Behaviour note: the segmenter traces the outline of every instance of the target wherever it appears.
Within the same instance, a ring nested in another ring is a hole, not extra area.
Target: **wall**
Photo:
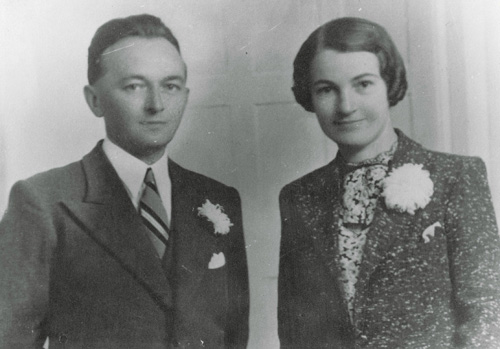
[[[500,56],[499,27],[500,12],[496,0],[469,1],[465,0],[252,0],[170,0],[114,0],[106,1],[25,0],[0,5],[1,57],[0,74],[0,213],[5,209],[9,189],[15,181],[41,171],[79,159],[104,135],[102,121],[93,117],[84,101],[82,89],[86,82],[86,50],[97,27],[111,18],[147,12],[161,17],[179,38],[183,55],[189,68],[190,101],[177,136],[169,148],[170,155],[181,164],[236,187],[242,195],[251,287],[251,329],[250,348],[274,348],[278,346],[276,327],[276,289],[280,224],[277,199],[280,188],[290,181],[328,162],[335,154],[335,145],[324,137],[313,115],[305,112],[295,103],[290,90],[293,58],[300,45],[314,28],[332,18],[344,15],[367,17],[384,25],[393,37],[407,64],[410,87],[407,97],[392,111],[393,123],[409,135],[432,149],[482,156],[488,167],[496,208],[500,207],[500,109],[499,86],[500,70],[496,58]]]

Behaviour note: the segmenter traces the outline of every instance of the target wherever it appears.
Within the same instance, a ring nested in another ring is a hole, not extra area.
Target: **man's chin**
[[[165,152],[165,150],[169,142],[163,141],[156,141],[152,141],[138,144],[134,147],[134,151],[129,152],[134,156],[144,162],[151,164],[155,162],[161,158]]]

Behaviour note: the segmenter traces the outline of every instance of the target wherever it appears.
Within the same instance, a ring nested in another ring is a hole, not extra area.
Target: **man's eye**
[[[142,86],[141,84],[135,83],[131,83],[133,84],[129,84],[125,86],[125,90],[131,91],[135,91],[140,89]]]
[[[168,92],[175,92],[180,91],[181,87],[179,85],[175,84],[167,84],[166,83],[165,88]]]

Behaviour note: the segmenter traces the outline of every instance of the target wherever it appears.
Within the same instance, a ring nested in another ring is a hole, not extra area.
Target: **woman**
[[[403,61],[386,31],[375,23],[359,18],[341,18],[325,24],[312,33],[300,49],[294,62],[294,93],[297,101],[307,110],[316,114],[323,132],[338,145],[339,152],[332,162],[285,186],[279,196],[282,221],[278,308],[279,334],[282,347],[311,348],[496,348],[500,347],[500,252],[498,234],[484,163],[480,159],[433,152],[425,149],[391,126],[390,108],[404,98],[407,85]]]

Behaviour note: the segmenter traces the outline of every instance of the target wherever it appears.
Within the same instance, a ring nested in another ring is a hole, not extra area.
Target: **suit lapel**
[[[184,169],[171,160],[169,160],[169,171],[172,182],[172,218],[174,230],[173,234],[174,238],[175,282],[175,288],[182,291],[186,297],[195,292],[208,268],[208,264],[212,256],[213,251],[217,250],[217,241],[210,232],[211,227],[211,223],[198,216],[198,208],[208,199],[207,195],[202,189],[202,185],[196,181],[195,177],[191,176],[189,171]]]
[[[368,282],[371,276],[379,264],[383,261],[391,247],[399,235],[408,229],[413,219],[410,215],[392,210],[387,210],[381,201],[379,201],[376,208],[375,215],[367,235],[360,267],[358,279],[356,286],[355,309],[361,309],[366,299]]]
[[[338,223],[340,218],[341,208],[339,197],[340,193],[340,172],[337,161],[335,159],[322,170],[318,175],[315,181],[308,183],[309,187],[304,191],[304,195],[298,197],[297,214],[302,216],[300,220],[305,224],[304,230],[309,234],[312,239],[315,249],[322,258],[333,279],[336,281],[340,270],[338,264],[338,243],[337,239],[338,235],[339,227]]]
[[[83,201],[69,201],[61,203],[67,208],[68,212],[88,235],[116,260],[140,283],[145,287],[162,306],[171,307],[171,291],[164,271],[154,249],[146,234],[145,229],[120,179],[102,151],[101,143],[89,154],[83,158],[82,162],[87,181],[87,188],[86,195]]]
[[[377,206],[372,223],[368,232],[363,254],[363,258],[360,267],[358,279],[356,286],[355,309],[362,309],[365,303],[368,292],[368,285],[371,276],[379,264],[383,261],[391,247],[397,239],[402,234],[408,231],[420,217],[422,211],[417,211],[414,217],[407,213],[400,213],[395,210],[387,209],[383,197],[380,197]],[[401,131],[397,130],[398,136],[398,147],[394,156],[391,168],[397,168],[406,163],[422,164],[425,162],[424,153],[420,145],[407,138]],[[355,318],[356,325],[359,326],[360,317]]]

